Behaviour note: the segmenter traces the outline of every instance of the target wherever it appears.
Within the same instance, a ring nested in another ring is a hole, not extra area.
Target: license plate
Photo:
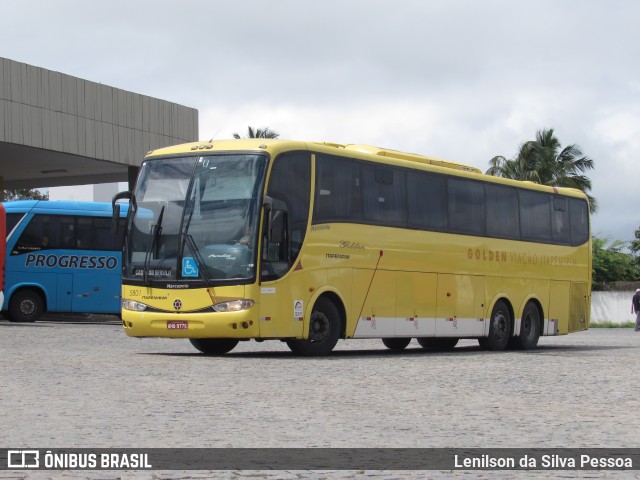
[[[186,321],[167,321],[167,329],[174,330],[187,330],[188,328],[188,322]]]

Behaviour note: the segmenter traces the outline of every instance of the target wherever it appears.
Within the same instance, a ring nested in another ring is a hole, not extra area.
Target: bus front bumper
[[[237,312],[187,313],[180,314],[157,312],[136,312],[122,309],[122,321],[125,332],[128,336],[135,337],[197,338],[233,338],[244,339],[259,337],[259,326],[257,320],[253,317],[251,309]]]

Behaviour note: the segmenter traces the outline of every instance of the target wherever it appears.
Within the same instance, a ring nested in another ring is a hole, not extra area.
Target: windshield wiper
[[[159,214],[157,223],[152,226],[151,232],[151,236],[149,240],[149,244],[146,252],[143,271],[143,281],[145,285],[149,285],[148,280],[149,264],[151,259],[152,253],[156,245],[162,229],[162,224],[165,208],[164,204],[161,209]]]

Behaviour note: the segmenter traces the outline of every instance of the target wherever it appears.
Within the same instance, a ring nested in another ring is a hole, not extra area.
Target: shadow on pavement
[[[296,357],[308,361],[323,361],[342,358],[375,357],[412,357],[419,356],[458,357],[463,355],[468,356],[507,355],[511,354],[522,355],[550,355],[568,353],[580,353],[637,348],[632,346],[624,345],[544,345],[529,351],[506,350],[497,352],[482,350],[479,345],[466,345],[457,347],[450,351],[445,352],[425,349],[418,347],[409,347],[402,351],[394,351],[384,348],[372,349],[335,350],[328,357]],[[177,357],[228,358],[290,358],[295,356],[292,352],[280,350],[276,351],[230,352],[221,356],[203,354],[195,350],[191,352],[139,352],[138,355]]]
[[[36,322],[12,322],[0,315],[0,327],[50,327],[59,324],[80,324],[103,325],[121,325],[121,321],[118,316],[112,315],[86,314],[60,313],[62,314],[48,314],[44,315]]]

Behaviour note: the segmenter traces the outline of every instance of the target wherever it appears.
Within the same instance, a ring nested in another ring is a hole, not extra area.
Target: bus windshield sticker
[[[193,257],[184,257],[182,260],[182,277],[199,277],[199,271],[197,263]]]

